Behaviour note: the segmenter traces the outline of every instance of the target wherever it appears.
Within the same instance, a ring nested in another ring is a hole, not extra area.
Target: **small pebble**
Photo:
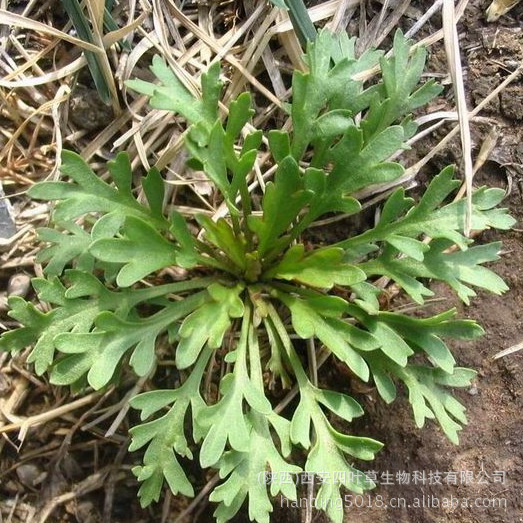
[[[2,486],[6,489],[5,490],[11,493],[18,493],[20,489],[18,484],[14,481],[13,480],[9,480]]]
[[[478,388],[476,386],[472,386],[468,391],[469,395],[474,396],[478,394]]]
[[[16,296],[25,297],[29,290],[31,279],[28,275],[21,273],[12,276],[8,282],[7,291],[7,296]]]
[[[75,504],[73,508],[72,515],[73,513],[78,521],[86,522],[91,521],[95,521],[95,516],[93,512],[95,508],[93,503],[89,501],[84,501]]]
[[[25,463],[27,464],[22,464],[16,468],[16,473],[20,482],[27,486],[34,486],[36,481],[40,477],[42,472],[40,468],[36,465],[32,463]]]

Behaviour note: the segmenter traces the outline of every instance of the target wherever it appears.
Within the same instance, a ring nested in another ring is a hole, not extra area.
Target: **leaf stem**
[[[280,339],[282,345],[285,349],[287,357],[297,380],[299,389],[302,390],[307,387],[310,382],[290,339],[283,323],[279,315],[274,306],[270,303],[268,303],[268,314],[276,332]]]

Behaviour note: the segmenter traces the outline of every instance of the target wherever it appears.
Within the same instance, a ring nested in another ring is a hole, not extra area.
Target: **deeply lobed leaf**
[[[116,382],[129,366],[138,377],[155,374],[158,346],[178,374],[175,389],[147,391],[130,400],[133,407],[141,411],[141,424],[131,428],[131,450],[144,449],[143,463],[132,470],[142,483],[139,494],[142,507],[159,500],[165,481],[174,494],[194,495],[185,463],[197,456],[202,468],[216,468],[222,481],[209,497],[218,504],[214,518],[225,523],[246,503],[251,520],[270,522],[271,498],[279,494],[295,500],[298,494],[292,477],[303,472],[315,475],[320,482],[315,504],[337,522],[343,521],[342,488],[359,493],[374,486],[353,460],[372,460],[383,444],[337,429],[363,414],[363,408],[348,394],[315,386],[316,360],[327,353],[347,366],[350,373],[374,384],[385,402],[394,401],[398,381],[405,385],[418,427],[433,418],[454,443],[465,420],[464,407],[453,397],[448,387],[469,386],[475,372],[457,367],[446,338],[472,340],[483,333],[474,321],[456,319],[454,309],[425,319],[386,310],[378,277],[387,276],[419,304],[432,294],[426,280],[445,281],[466,304],[475,292],[471,286],[502,294],[507,288],[501,279],[482,264],[497,260],[500,244],[475,245],[463,234],[467,210],[464,200],[449,201],[458,183],[451,167],[436,175],[418,203],[397,188],[383,205],[377,224],[356,235],[350,229],[339,243],[319,246],[301,237],[314,220],[328,213],[356,214],[362,209],[354,194],[369,185],[395,181],[405,172],[401,164],[388,161],[415,131],[410,112],[429,101],[441,89],[430,82],[419,85],[426,54],[421,47],[411,52],[409,41],[398,31],[390,56],[371,50],[356,58],[353,38],[322,31],[306,52],[307,70],[293,74],[291,111],[292,129],[269,131],[267,138],[249,122],[254,114],[252,95],[246,92],[231,101],[226,118],[218,109],[222,86],[218,63],[201,75],[201,96],[189,89],[176,70],[156,56],[151,67],[158,84],[132,80],[127,85],[149,97],[152,108],[177,112],[191,124],[184,136],[189,156],[188,167],[203,172],[217,191],[217,216],[184,217],[175,207],[166,215],[164,180],[154,167],[141,181],[144,202],[134,193],[130,157],[121,153],[108,163],[108,181],[103,180],[75,153],[63,154],[62,173],[69,181],[43,182],[29,190],[32,197],[57,201],[51,227],[39,230],[40,238],[48,244],[38,255],[47,276],[32,281],[40,301],[51,305],[47,313],[21,298],[10,298],[11,316],[23,326],[1,336],[0,349],[18,352],[31,345],[29,358],[37,373],[50,372],[51,383],[99,389]],[[498,189],[479,188],[472,196],[472,229],[509,229],[515,221],[498,205],[505,194]],[[270,401],[278,380],[284,388],[296,387],[297,399],[281,412]],[[380,63],[381,79],[369,87],[355,76]],[[174,273],[188,275],[185,281],[160,284]],[[263,196],[252,187],[266,185]],[[274,166],[274,177],[265,184],[268,173]],[[266,145],[274,161],[267,160]]]

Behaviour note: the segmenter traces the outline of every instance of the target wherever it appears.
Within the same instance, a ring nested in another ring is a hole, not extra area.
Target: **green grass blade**
[[[288,6],[290,20],[303,47],[305,47],[308,41],[313,41],[316,39],[317,33],[303,0],[285,0],[285,4]]]
[[[297,36],[301,44],[305,49],[307,42],[316,40],[317,32],[313,24],[303,0],[270,0],[276,6],[288,10],[290,19]]]
[[[78,0],[62,0],[62,3],[79,37],[84,41],[95,44],[95,40],[89,22],[81,8]],[[85,57],[98,93],[104,103],[108,103],[111,99],[110,88],[103,73],[103,68],[97,55],[91,52],[85,50]]]
[[[106,6],[104,12],[103,22],[104,28],[106,32],[110,32],[115,31],[119,29],[119,27],[112,16],[107,5]],[[126,51],[131,51],[131,45],[125,40],[123,39],[118,42]]]

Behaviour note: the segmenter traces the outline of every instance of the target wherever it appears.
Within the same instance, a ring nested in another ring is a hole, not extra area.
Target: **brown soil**
[[[365,428],[358,433],[370,434],[385,443],[385,449],[372,465],[372,469],[382,472],[424,471],[427,476],[427,484],[414,484],[412,474],[409,484],[403,484],[395,478],[393,485],[380,485],[371,495],[374,505],[378,496],[382,497],[385,505],[406,503],[404,507],[383,509],[377,507],[348,510],[347,521],[382,523],[390,521],[427,523],[450,521],[463,523],[510,522],[522,521],[523,507],[522,487],[523,483],[523,364],[523,354],[519,353],[493,361],[492,357],[498,352],[521,341],[523,319],[523,272],[520,262],[523,251],[523,244],[520,232],[503,235],[504,253],[494,269],[505,279],[511,290],[501,297],[478,291],[478,296],[470,306],[463,306],[444,285],[435,285],[431,288],[446,301],[428,309],[426,313],[434,313],[456,306],[462,317],[475,318],[484,328],[487,334],[477,342],[451,344],[454,354],[460,365],[478,370],[478,378],[470,389],[456,392],[457,396],[467,407],[468,426],[460,433],[460,446],[453,446],[431,421],[420,431],[414,425],[406,398],[387,407],[377,399],[374,393],[369,394],[366,401],[369,416]],[[515,215],[521,219],[521,191],[514,192],[509,201]],[[435,507],[434,503],[444,504],[450,497],[460,501],[460,507]],[[476,503],[476,498],[490,507],[468,506],[464,504]],[[471,470],[475,480],[469,481],[460,477]],[[447,472],[457,472],[458,479],[455,485]],[[428,504],[432,495],[433,505],[416,508],[416,502]],[[486,234],[480,240],[494,240],[498,235]],[[436,484],[436,471],[442,475],[441,485]],[[430,482],[430,473],[434,473]]]

